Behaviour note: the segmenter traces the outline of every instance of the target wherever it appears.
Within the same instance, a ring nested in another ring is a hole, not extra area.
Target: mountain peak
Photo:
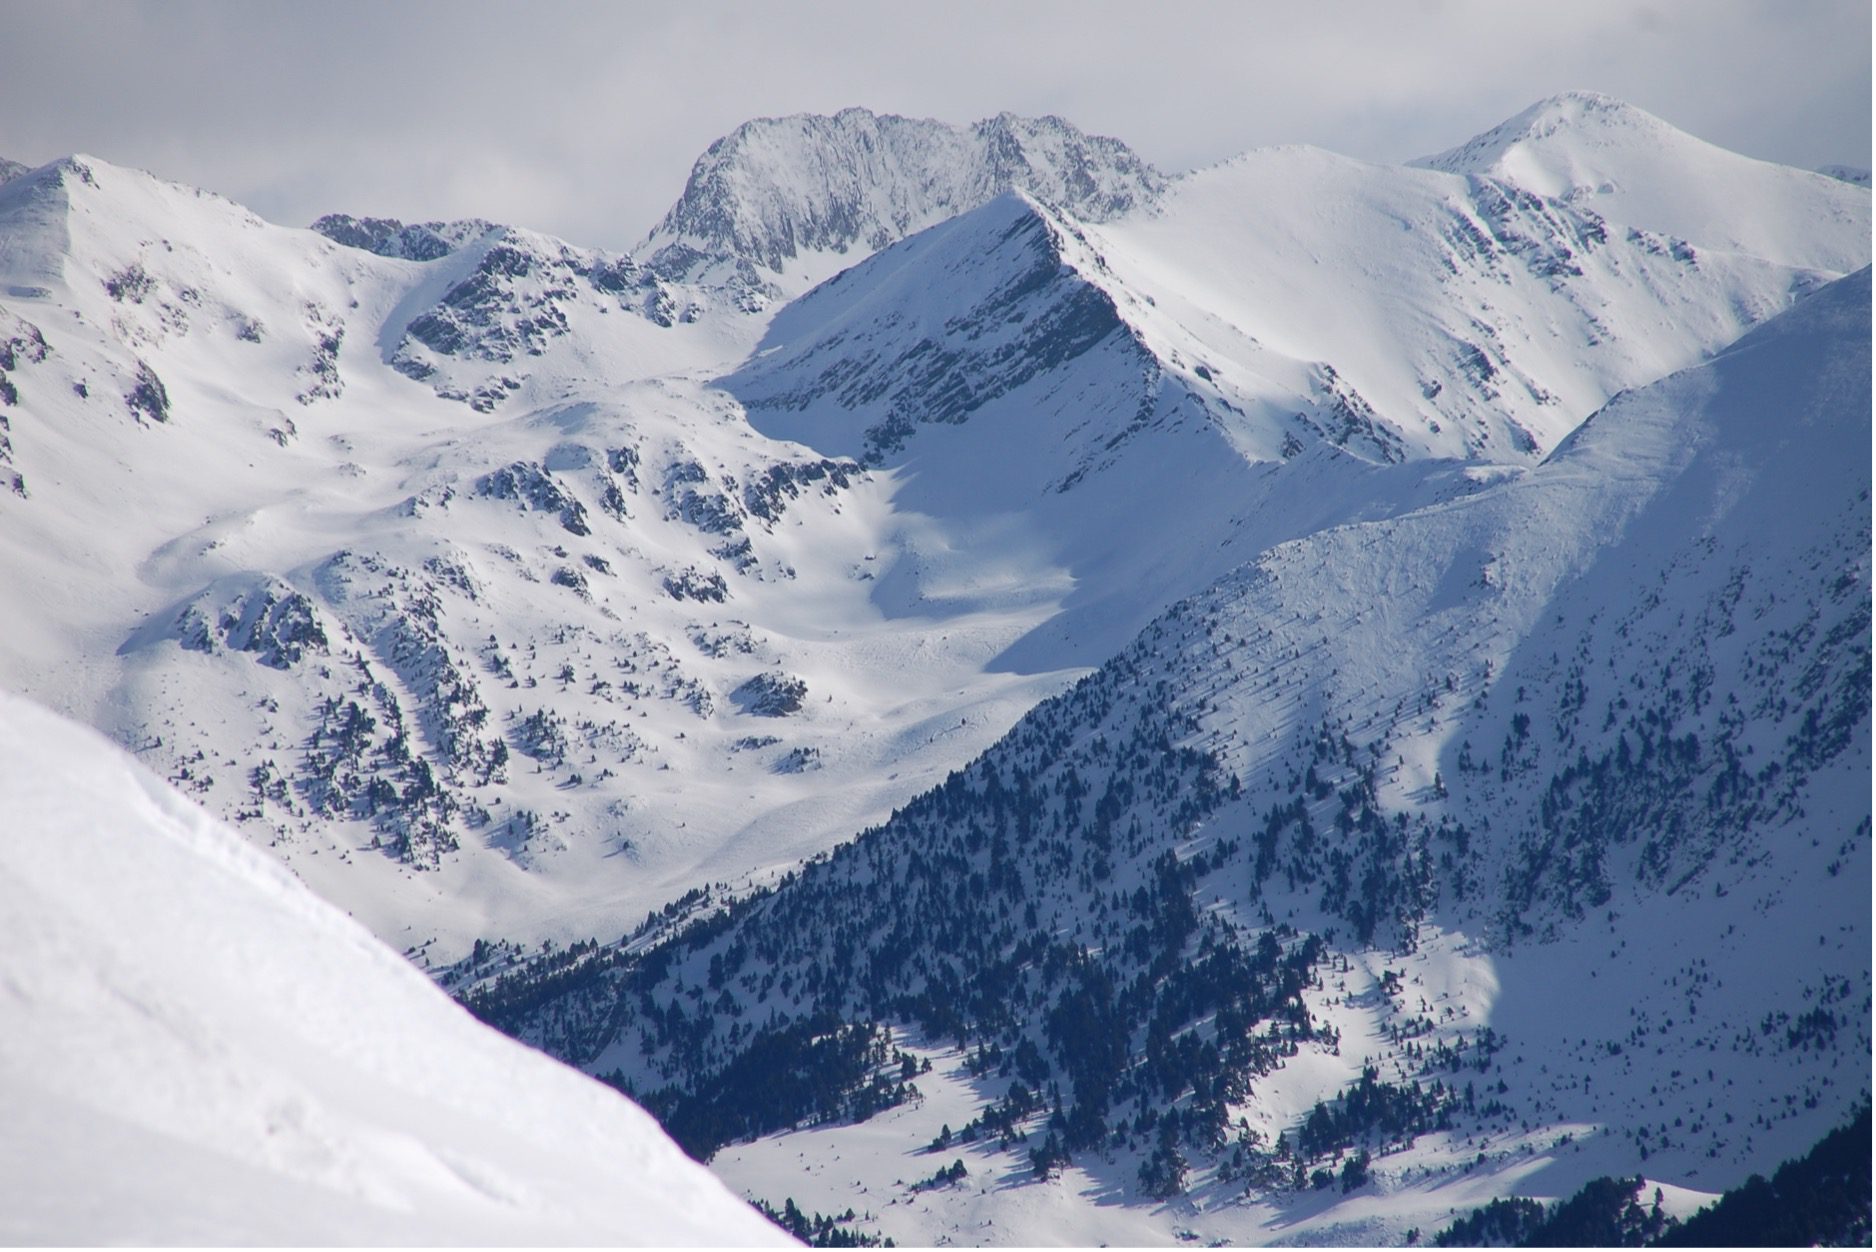
[[[1547,116],[1568,116],[1578,119],[1592,117],[1638,119],[1663,124],[1654,116],[1622,99],[1605,93],[1583,89],[1573,89],[1557,93],[1536,102],[1521,113],[1514,120]]]
[[[695,164],[683,194],[650,235],[645,252],[659,272],[694,269],[700,263],[727,258],[778,273],[805,253],[870,252],[1015,188],[1097,221],[1117,215],[1155,195],[1166,179],[1118,140],[1086,134],[1059,117],[1027,118],[1006,112],[966,127],[851,107],[830,115],[802,114],[751,120],[712,144]]]
[[[1587,90],[1571,90],[1542,99],[1512,117],[1452,149],[1414,161],[1414,165],[1465,174],[1496,174],[1512,163],[1519,152],[1533,145],[1549,147],[1561,144],[1597,143],[1613,134],[1643,135],[1663,139],[1682,134],[1652,114],[1615,97]]]
[[[208,202],[236,210],[251,218],[251,213],[219,193],[163,177],[142,168],[119,164],[78,151],[61,157],[34,168],[19,167],[9,176],[5,168],[15,163],[0,161],[0,185],[6,185],[9,196],[29,186],[44,189],[38,194],[71,193],[79,186],[90,190],[85,194],[112,198],[122,211],[126,197],[167,197]]]
[[[1746,157],[1694,136],[1632,104],[1596,92],[1571,91],[1544,99],[1461,145],[1411,164],[1458,175],[1496,179],[1549,199],[1571,202],[1613,222],[1716,252],[1743,253],[1839,276],[1861,266],[1867,251],[1867,191],[1821,174]]]

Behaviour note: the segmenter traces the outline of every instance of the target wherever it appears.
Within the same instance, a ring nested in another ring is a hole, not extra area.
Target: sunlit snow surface
[[[0,851],[0,1100],[8,1111],[0,1145],[0,1238],[10,1243],[780,1243],[782,1235],[674,1147],[647,1115],[613,1092],[477,1024],[395,953],[104,740],[14,696],[0,695],[0,791],[7,799]]]

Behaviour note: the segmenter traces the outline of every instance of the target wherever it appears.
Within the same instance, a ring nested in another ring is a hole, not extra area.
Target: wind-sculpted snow
[[[9,1164],[0,1182],[0,1233],[11,1243],[270,1243],[312,1238],[327,1243],[784,1243],[784,1236],[676,1150],[648,1116],[597,1084],[475,1025],[392,951],[96,735],[10,695],[0,696],[0,787],[8,799],[8,831],[0,849],[0,929],[8,954],[0,996],[9,1026],[0,1045],[0,1084],[10,1113],[0,1136]]]
[[[11,695],[0,695],[0,792],[6,796],[7,833],[0,845],[0,938],[7,950],[0,1083],[9,1113],[0,1133],[0,1237],[23,1244],[244,1242],[556,1244],[781,1244],[785,1237],[674,1148],[645,1113],[598,1085],[475,1024],[389,948],[100,738]]]
[[[614,946],[585,945],[529,965],[467,964],[465,1000],[482,1016],[639,1094],[696,1153],[803,1124],[916,1126],[923,1057],[962,1057],[978,1116],[932,1142],[884,1129],[868,1141],[907,1179],[903,1153],[956,1151],[1018,1191],[1070,1167],[1104,1196],[1186,1197],[1186,1228],[1237,1238],[1303,1221],[1324,1237],[1364,1229],[1390,1241],[1448,1209],[1452,1195],[1506,1194],[1540,1166],[1550,1195],[1619,1171],[1713,1192],[1806,1147],[1869,1096],[1869,273],[1835,283],[1700,366],[1618,398],[1534,470],[1481,472],[1448,502],[1282,544],[1167,614],[1097,673],[1033,711],[990,752],[874,829],[756,897],[727,905],[703,893]],[[796,1136],[735,1149],[745,1176],[827,1207],[816,1181],[763,1148]],[[899,1238],[933,1238],[963,1211],[935,1201],[902,1216],[874,1197],[870,1224]],[[758,1057],[765,1083],[815,1098],[761,1107],[748,1095]],[[802,1047],[837,1029],[875,1041],[865,1054]],[[1338,1211],[1312,1197],[1330,1185],[1346,1198]]]

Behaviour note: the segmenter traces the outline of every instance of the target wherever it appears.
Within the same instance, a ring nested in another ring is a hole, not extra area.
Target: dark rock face
[[[465,264],[475,248],[482,253],[435,305],[419,313],[407,325],[389,363],[410,378],[431,382],[442,397],[463,400],[480,411],[491,411],[521,384],[507,376],[489,383],[478,372],[475,384],[453,383],[449,377],[452,361],[510,364],[545,355],[554,342],[572,333],[569,311],[582,304],[621,310],[665,327],[676,323],[676,302],[660,282],[627,255],[582,250],[546,237],[506,228],[488,228],[455,264]],[[385,249],[405,248],[404,233],[382,240]]]
[[[776,673],[764,673],[749,679],[731,693],[731,697],[745,712],[755,716],[774,717],[788,716],[800,710],[806,697],[807,687],[804,681],[791,675]]]
[[[442,258],[496,228],[493,224],[477,219],[459,221],[404,224],[396,219],[367,217],[357,218],[343,214],[332,214],[319,218],[312,226],[313,230],[340,244],[387,257],[417,261],[430,261]]]
[[[21,362],[36,364],[44,361],[51,351],[40,330],[31,323],[7,313],[5,322],[0,322],[0,331],[4,331],[4,336],[0,338],[0,371],[10,371],[18,368]]]
[[[517,462],[477,479],[476,494],[488,498],[513,501],[524,511],[555,513],[564,529],[578,537],[590,534],[584,507],[545,469],[533,462]]]
[[[842,460],[822,459],[798,463],[778,463],[769,467],[743,486],[743,500],[750,514],[772,524],[779,519],[790,501],[814,487],[831,496],[848,487],[862,471],[856,462]]]
[[[155,282],[140,264],[134,263],[103,281],[104,288],[114,301],[140,304],[153,288]]]
[[[125,404],[134,418],[160,423],[168,422],[170,414],[170,401],[163,383],[148,364],[140,361],[137,374],[130,391],[125,398]]]
[[[497,362],[513,361],[519,355],[542,355],[548,341],[568,333],[568,324],[559,300],[572,293],[552,284],[534,300],[519,298],[514,280],[526,278],[535,271],[535,259],[525,250],[506,243],[491,247],[470,275],[449,289],[437,306],[417,317],[408,325],[406,335],[441,355],[478,357]]]
[[[307,596],[271,578],[266,583],[233,599],[219,613],[209,614],[199,600],[185,608],[177,621],[178,640],[184,649],[212,653],[224,646],[231,651],[250,653],[261,664],[280,671],[294,668],[309,654],[326,654],[330,640],[312,601]]]
[[[30,322],[0,312],[0,408],[19,405],[20,393],[9,375],[23,364],[38,364],[52,352],[39,329]],[[10,420],[0,413],[0,487],[23,499],[28,495],[24,476],[10,468],[13,461],[13,449],[10,437]]]
[[[310,405],[319,399],[337,399],[343,393],[343,382],[339,372],[338,359],[344,340],[346,328],[343,321],[314,304],[308,308],[309,329],[314,336],[314,350],[312,358],[299,372],[308,382],[295,398],[303,405]]]
[[[307,652],[324,652],[328,645],[328,640],[316,617],[312,603],[304,594],[288,591],[283,594],[270,589],[248,598],[240,605],[240,616],[227,615],[221,624],[230,647],[240,651],[253,652],[262,664],[279,669],[287,669],[298,663]]]
[[[694,567],[687,567],[683,570],[666,575],[663,580],[664,590],[675,599],[701,602],[722,603],[728,598],[729,592],[726,581],[720,573],[700,571]]]
[[[1150,199],[1164,186],[1166,178],[1117,140],[1087,135],[1058,117],[1028,119],[1006,114],[965,127],[847,108],[834,116],[804,115],[754,120],[713,144],[695,165],[683,195],[652,234],[648,266],[665,277],[694,276],[706,262],[721,260],[778,270],[804,250],[877,250],[926,226],[1017,189],[1090,220],[1108,219]]]

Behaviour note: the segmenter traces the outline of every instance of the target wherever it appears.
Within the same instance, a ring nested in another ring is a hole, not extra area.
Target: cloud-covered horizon
[[[1708,0],[1704,4],[1582,0],[1569,6],[1514,6],[1483,0],[1349,0],[1314,6],[1226,3],[954,2],[917,8],[831,0],[789,6],[702,2],[684,5],[331,0],[327,3],[75,0],[53,5],[0,2],[0,156],[35,163],[78,150],[221,192],[275,221],[301,226],[332,210],[416,219],[483,216],[614,249],[633,246],[681,190],[692,163],[708,144],[750,117],[861,107],[964,124],[999,113],[1059,114],[1084,129],[1121,138],[1152,163],[1175,173],[1273,143],[1308,143],[1367,159],[1399,161],[1450,147],[1560,90],[1589,89],[1620,97],[1722,147],[1802,167],[1870,163],[1870,6],[1857,0]]]

